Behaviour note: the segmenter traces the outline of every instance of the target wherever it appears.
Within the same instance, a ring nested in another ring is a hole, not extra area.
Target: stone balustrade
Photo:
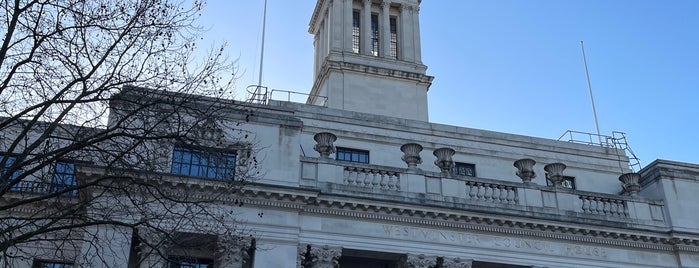
[[[401,187],[400,182],[400,173],[393,171],[383,170],[371,168],[366,168],[350,166],[344,166],[343,180],[346,185],[354,185],[362,187],[394,191],[400,191]]]
[[[437,171],[428,171],[412,168],[402,168],[350,162],[325,158],[301,157],[302,177],[300,185],[334,193],[357,195],[370,195],[375,199],[402,200],[407,203],[424,204],[436,204],[472,210],[497,211],[507,214],[529,213],[533,210],[546,217],[565,217],[572,221],[599,221],[600,223],[629,224],[646,226],[642,228],[666,228],[664,206],[662,202],[629,195],[618,195],[544,186],[525,182],[517,182],[475,177],[468,178],[453,176]]]
[[[518,204],[519,199],[518,199],[516,187],[493,183],[485,183],[473,181],[466,181],[466,198],[472,200],[476,200],[484,202],[500,203],[505,204]]]
[[[602,196],[583,195],[579,195],[580,200],[582,201],[581,208],[583,213],[608,216],[629,218],[628,208],[626,200],[601,197]]]

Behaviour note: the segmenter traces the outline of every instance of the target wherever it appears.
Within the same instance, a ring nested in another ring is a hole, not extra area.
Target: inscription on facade
[[[602,247],[579,245],[563,243],[555,243],[531,239],[505,237],[441,230],[393,225],[387,225],[382,225],[383,231],[386,236],[401,239],[416,240],[432,242],[450,243],[475,246],[479,247],[500,248],[523,251],[531,251],[549,254],[577,257],[597,258],[606,259],[608,256],[607,250]]]

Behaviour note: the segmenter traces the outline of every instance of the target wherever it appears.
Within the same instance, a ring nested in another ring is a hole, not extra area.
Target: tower
[[[309,25],[309,33],[314,34],[314,83],[307,104],[320,104],[327,100],[327,107],[424,121],[428,121],[427,100],[427,92],[434,77],[426,75],[426,67],[421,60],[419,21],[419,8],[420,0],[318,0]]]

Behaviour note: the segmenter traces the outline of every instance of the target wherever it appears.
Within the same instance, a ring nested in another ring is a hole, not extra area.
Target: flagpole
[[[597,115],[592,90],[590,79],[587,62],[586,63],[586,58],[583,41],[581,39],[580,43],[582,51],[583,58],[587,81],[592,107],[594,117],[595,125],[599,141],[599,144],[601,145],[603,144],[599,127]]]

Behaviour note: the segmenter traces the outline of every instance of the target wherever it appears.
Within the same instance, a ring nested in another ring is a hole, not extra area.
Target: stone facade
[[[210,240],[216,244],[195,252],[197,257],[212,259],[215,266],[262,268],[411,267],[417,268],[592,267],[603,268],[699,267],[699,195],[699,165],[657,160],[635,174],[628,167],[628,158],[616,149],[427,122],[426,92],[432,78],[426,75],[419,54],[419,0],[372,1],[368,0],[319,0],[308,30],[316,36],[316,81],[307,104],[273,101],[263,104],[244,104],[255,114],[241,129],[256,134],[263,174],[259,180],[247,184],[240,193],[246,205],[239,207],[223,194],[216,200],[223,212],[235,207],[236,213],[223,220],[242,223],[247,236],[220,234]],[[85,242],[85,246],[65,255],[69,261],[79,254],[109,258],[108,267],[163,267],[167,263],[162,257],[173,245],[148,245],[147,239],[129,245],[133,230],[116,226],[107,230],[93,230],[105,239]],[[368,54],[370,43],[360,43],[360,52],[354,52],[350,29],[354,10],[362,15],[361,34],[365,40],[372,14],[378,14],[384,28],[379,55]],[[227,187],[225,182],[196,178],[168,176],[168,165],[161,170],[151,170],[180,192],[208,193]],[[388,59],[386,23],[393,17],[399,21],[400,55]],[[30,267],[46,248],[27,248],[22,248],[23,259],[0,260],[0,264],[15,267]],[[90,250],[99,242],[115,249],[108,257]],[[316,105],[320,94],[328,97],[328,107]],[[573,177],[576,188],[564,188],[563,180]],[[244,150],[239,150],[238,166],[248,161]],[[465,173],[458,170],[464,165],[478,172]],[[75,263],[82,266],[99,267],[98,263]],[[85,166],[83,173],[100,172]],[[141,234],[145,239],[163,234]],[[216,138],[227,133],[213,133]]]

